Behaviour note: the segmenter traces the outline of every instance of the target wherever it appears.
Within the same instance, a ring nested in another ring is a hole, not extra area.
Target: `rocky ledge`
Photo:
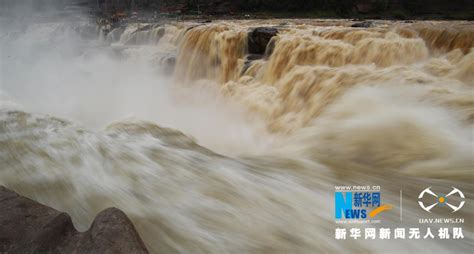
[[[56,210],[19,195],[4,187],[0,186],[0,253],[123,253],[148,253],[144,244],[131,222],[123,212],[115,208],[108,208],[97,215],[88,231],[81,233],[76,230],[69,215]]]
[[[273,27],[258,27],[249,31],[248,38],[248,53],[251,54],[258,54],[262,55],[266,53],[267,49],[267,46],[272,38],[278,34],[278,29]]]

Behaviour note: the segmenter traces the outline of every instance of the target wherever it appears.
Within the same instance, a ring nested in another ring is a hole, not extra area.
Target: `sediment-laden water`
[[[474,26],[472,22],[424,22],[407,23],[379,21],[372,28],[352,28],[349,20],[267,20],[225,21],[202,24],[191,22],[169,22],[165,24],[129,24],[116,28],[100,27],[83,20],[69,21],[1,22],[0,184],[71,215],[76,226],[85,231],[98,211],[111,206],[119,207],[129,215],[150,250],[155,253],[342,253],[398,252],[469,253],[472,248],[473,187],[474,59]],[[417,205],[417,194],[429,185],[442,192],[456,186],[466,194],[466,205],[455,216],[467,219],[463,227],[465,239],[454,241],[425,240],[417,241],[338,241],[334,239],[334,189],[336,185],[381,185],[383,201],[396,206],[381,218],[381,225],[387,227],[419,227],[418,218],[447,216],[442,208],[429,215]],[[248,57],[248,30],[261,26],[278,28],[263,55]],[[402,222],[398,205],[400,188],[404,193]]]

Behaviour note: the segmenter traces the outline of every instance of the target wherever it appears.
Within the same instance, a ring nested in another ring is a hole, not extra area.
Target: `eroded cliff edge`
[[[124,213],[116,208],[109,208],[99,213],[94,220],[89,230],[81,233],[75,229],[70,216],[20,195],[0,185],[0,253],[148,253],[147,249],[132,223]]]

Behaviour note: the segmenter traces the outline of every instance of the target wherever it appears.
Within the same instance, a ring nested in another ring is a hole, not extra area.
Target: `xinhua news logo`
[[[359,220],[364,220],[375,217],[381,212],[392,209],[392,205],[386,204],[382,204],[380,186],[336,186],[335,196],[335,220],[350,220],[354,221]]]

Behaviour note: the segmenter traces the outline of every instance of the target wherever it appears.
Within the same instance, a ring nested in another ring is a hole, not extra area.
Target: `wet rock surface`
[[[76,230],[69,215],[38,203],[30,199],[23,197],[0,185],[0,253],[148,253],[144,244],[131,222],[123,212],[115,208],[108,208],[97,215],[88,231],[81,233]]]
[[[245,60],[244,65],[241,72],[242,74],[246,72],[251,65],[252,65],[253,61],[258,60],[264,58],[264,55],[256,54],[250,54],[246,56]]]
[[[251,54],[258,54],[262,55],[265,54],[267,46],[273,36],[276,36],[278,33],[278,29],[273,27],[257,27],[250,31],[248,35],[248,53]]]
[[[364,22],[360,22],[352,24],[351,27],[358,27],[365,28],[369,28],[374,26],[374,23],[371,21],[362,21]]]

